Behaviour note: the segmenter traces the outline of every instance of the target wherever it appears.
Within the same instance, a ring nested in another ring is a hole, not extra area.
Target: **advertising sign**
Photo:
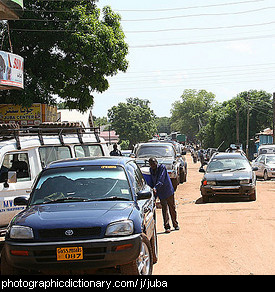
[[[21,56],[14,54],[8,52],[0,51],[0,88],[1,90],[6,89],[22,89],[24,88],[23,79],[23,59]]]
[[[22,126],[39,126],[43,122],[52,122],[56,121],[57,117],[57,108],[54,106],[43,104],[38,103],[33,105],[29,108],[18,105],[6,104],[0,104],[0,123],[14,123],[19,124]]]

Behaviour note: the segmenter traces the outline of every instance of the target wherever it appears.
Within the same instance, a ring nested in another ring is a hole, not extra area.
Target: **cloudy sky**
[[[230,99],[239,93],[250,89],[263,90],[272,93],[275,89],[275,2],[271,0],[171,0],[167,1],[161,0],[99,0],[98,4],[99,8],[108,5],[122,17],[121,23],[129,46],[129,53],[127,57],[129,63],[129,67],[126,73],[120,73],[114,77],[109,78],[110,88],[102,94],[95,94],[93,113],[96,117],[107,116],[107,110],[130,97],[136,97],[150,100],[150,106],[157,116],[170,116],[171,104],[179,99],[184,89],[203,89],[213,92],[218,102]]]

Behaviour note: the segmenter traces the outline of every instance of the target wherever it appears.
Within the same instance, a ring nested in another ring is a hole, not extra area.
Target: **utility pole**
[[[273,144],[275,144],[275,91],[273,94]]]
[[[236,143],[239,144],[239,107],[240,105],[238,99],[236,102]]]
[[[248,91],[247,100],[247,132],[246,147],[246,155],[248,159],[248,157],[249,151],[248,153],[249,147],[249,123],[250,109],[249,102],[250,98],[250,94]]]

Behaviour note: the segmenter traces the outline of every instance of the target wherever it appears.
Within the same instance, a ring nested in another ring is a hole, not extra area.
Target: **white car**
[[[259,177],[263,178],[265,180],[272,179],[270,178],[275,178],[275,154],[261,154],[252,162],[253,167],[257,167],[258,169],[256,172],[256,176]]]
[[[0,233],[4,232],[11,219],[20,211],[25,207],[14,205],[14,198],[20,196],[24,196],[28,197],[35,179],[42,169],[52,162],[57,160],[69,158],[81,157],[110,156],[105,140],[99,137],[96,129],[73,128],[65,129],[58,128],[57,124],[55,128],[17,129],[7,129],[7,124],[2,124],[6,128],[0,127]]]

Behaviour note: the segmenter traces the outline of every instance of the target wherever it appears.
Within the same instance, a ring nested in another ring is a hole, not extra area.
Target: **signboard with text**
[[[22,126],[39,126],[43,122],[55,122],[57,118],[57,108],[54,106],[43,104],[38,103],[33,105],[30,107],[24,107],[19,105],[5,104],[0,104],[0,123],[16,123]]]
[[[7,52],[3,51],[0,51],[0,88],[1,90],[6,89],[22,89],[24,88],[23,77],[23,59],[21,56]]]

